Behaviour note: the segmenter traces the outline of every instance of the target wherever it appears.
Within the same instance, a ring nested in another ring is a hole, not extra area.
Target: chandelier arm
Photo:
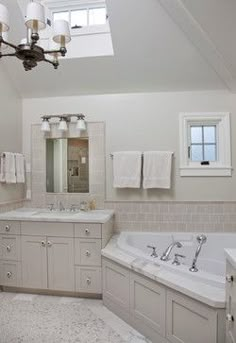
[[[14,53],[2,54],[0,51],[0,58],[5,57],[12,57],[10,56],[15,57],[16,55],[16,53]]]
[[[59,49],[57,50],[44,50],[44,54],[50,54],[59,53],[62,51]]]
[[[7,45],[16,50],[18,50],[18,47],[15,45],[9,42],[5,41],[2,37],[1,35],[0,37],[0,44],[4,44]]]
[[[56,62],[51,61],[46,58],[44,58],[44,61],[54,66],[55,69],[57,69],[59,65],[59,62],[58,61]]]

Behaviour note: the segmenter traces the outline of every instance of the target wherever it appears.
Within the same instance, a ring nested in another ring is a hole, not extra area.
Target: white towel
[[[123,152],[117,152],[113,153],[113,173],[114,177],[113,182],[113,188],[140,188],[141,182],[141,169],[142,157],[142,153],[138,151],[127,151]]]
[[[5,177],[6,183],[16,183],[16,176],[15,159],[15,154],[13,153],[6,152],[5,155]]]
[[[173,153],[168,151],[151,151],[147,152],[144,152],[144,156],[143,177],[143,188],[147,189],[150,188],[162,188],[169,189],[171,186],[171,173],[172,157]]]
[[[19,183],[25,183],[25,162],[24,155],[17,153],[15,154],[16,164],[16,182]]]
[[[5,183],[6,182],[5,173],[5,157],[4,153],[3,153],[0,158],[0,181],[1,183]]]

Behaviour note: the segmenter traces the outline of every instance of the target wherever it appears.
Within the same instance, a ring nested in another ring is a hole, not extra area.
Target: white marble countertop
[[[236,270],[236,249],[225,249],[225,251],[226,259],[229,260],[229,261]]]
[[[118,235],[114,235],[105,248],[102,251],[102,256],[120,264],[125,267],[141,274],[164,285],[182,293],[188,296],[206,304],[212,307],[221,308],[225,308],[225,289],[215,287],[204,283],[199,281],[194,281],[183,276],[177,273],[171,272],[162,267],[157,263],[153,263],[145,260],[142,258],[137,258],[130,255],[118,248],[117,243]]]
[[[84,212],[82,211],[77,212],[73,212],[61,211],[63,212],[55,211],[50,211],[46,209],[34,208],[20,208],[13,211],[1,213],[0,216],[0,220],[5,221],[3,220],[16,221],[32,221],[37,222],[41,221],[54,222],[91,223],[98,223],[103,224],[113,217],[115,211],[111,210],[96,210]]]

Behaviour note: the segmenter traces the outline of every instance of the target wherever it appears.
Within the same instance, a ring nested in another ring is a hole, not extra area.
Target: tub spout
[[[204,235],[199,235],[201,236],[197,236],[197,240],[199,244],[195,253],[194,259],[193,260],[192,265],[189,270],[192,272],[197,272],[198,270],[198,268],[196,266],[197,261],[202,248],[202,245],[207,242],[207,237]]]
[[[164,261],[168,261],[170,258],[170,254],[173,248],[176,246],[179,248],[183,247],[182,246],[182,244],[180,242],[176,241],[174,242],[170,245],[169,246],[164,252],[161,257],[161,260]]]

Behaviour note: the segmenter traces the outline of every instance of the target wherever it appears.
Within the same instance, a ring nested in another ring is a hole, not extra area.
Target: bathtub
[[[182,275],[188,279],[195,281],[199,281],[212,286],[223,289],[225,288],[225,277],[226,267],[224,251],[225,248],[236,248],[236,234],[226,233],[206,233],[207,238],[207,242],[203,245],[197,262],[198,272],[193,272],[189,271],[197,246],[197,242],[196,238],[199,233],[175,233],[171,232],[165,233],[154,233],[122,232],[119,236],[117,243],[118,248],[131,256],[143,259],[145,261],[149,261],[158,265],[165,270]],[[181,242],[183,247],[181,248],[174,247],[170,256],[170,260],[166,262],[161,260],[160,257],[165,250],[173,241],[177,241]],[[177,266],[172,264],[175,252],[187,256],[184,258],[180,258],[181,265]],[[152,245],[157,247],[157,251],[158,257],[150,257],[152,250],[146,246],[148,245]]]

